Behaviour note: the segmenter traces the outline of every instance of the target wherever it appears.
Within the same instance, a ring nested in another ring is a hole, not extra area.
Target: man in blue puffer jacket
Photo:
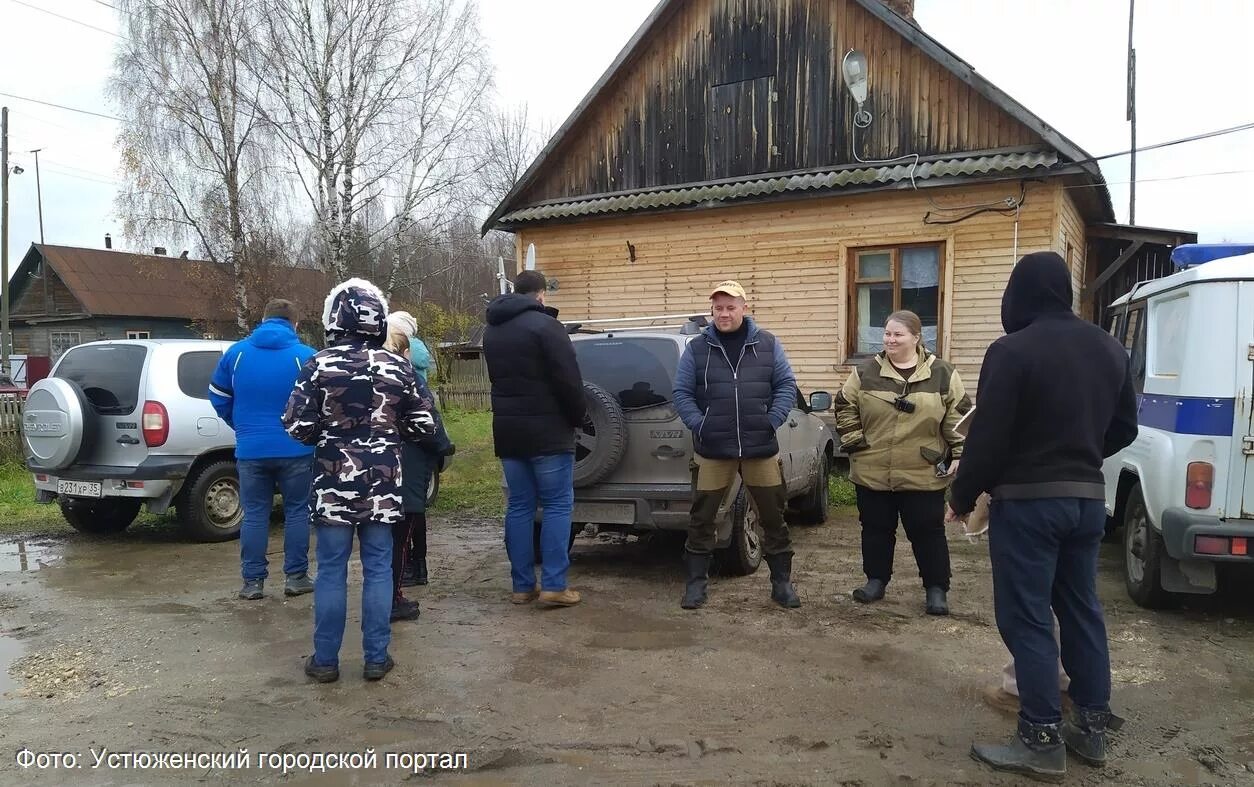
[[[313,468],[313,448],[296,441],[287,433],[281,418],[301,369],[315,351],[301,342],[296,333],[297,313],[292,302],[276,298],[266,305],[262,323],[246,338],[232,345],[223,355],[212,378],[208,395],[217,413],[234,429],[243,518],[240,529],[241,569],[243,584],[238,597],[248,600],[262,599],[264,582],[268,572],[266,555],[270,512],[276,485],[282,497],[285,515],[284,551],[285,595],[292,596],[313,592],[313,584],[308,575],[310,496]]]
[[[745,291],[736,281],[723,281],[710,294],[713,324],[688,344],[680,360],[673,389],[674,406],[683,422],[692,432],[696,464],[689,531],[685,552],[687,582],[681,608],[696,609],[706,603],[709,567],[716,538],[718,510],[738,475],[755,501],[764,534],[763,552],[770,569],[773,601],[788,608],[801,606],[791,580],[792,548],[784,514],[786,490],[779,463],[779,448],[776,432],[787,420],[798,395],[795,378],[781,342],[748,317]]]

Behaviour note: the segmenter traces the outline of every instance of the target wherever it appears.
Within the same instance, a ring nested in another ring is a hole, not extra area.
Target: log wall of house
[[[82,305],[59,277],[49,268],[45,268],[47,279],[46,283],[42,275],[29,277],[29,282],[20,295],[11,306],[11,316],[62,314],[78,314],[83,312]]]
[[[675,4],[674,12],[657,24],[634,59],[625,63],[549,157],[540,178],[513,201],[517,205],[553,199],[702,181],[755,173],[810,169],[913,154],[930,155],[1022,146],[1043,146],[1040,137],[975,91],[852,0],[692,0]],[[869,95],[865,108],[874,121],[855,135],[851,123],[856,107],[841,80],[841,59],[853,47],[867,56]]]
[[[918,191],[900,191],[583,221],[519,230],[517,249],[536,245],[537,267],[557,283],[547,300],[568,320],[708,312],[708,293],[715,283],[732,277],[746,287],[754,317],[783,340],[804,391],[837,389],[847,374],[851,252],[863,247],[942,242],[942,356],[955,362],[971,388],[975,388],[985,348],[1001,334],[1000,299],[1015,258],[1015,214],[985,213],[953,225],[924,224],[924,217],[934,205],[957,206],[996,202],[1019,194],[1018,182]],[[1018,220],[1018,253],[1055,248],[1062,233],[1072,234],[1077,217],[1060,217],[1060,203],[1074,209],[1055,182],[1029,182]],[[1082,260],[1083,235],[1072,245]],[[629,262],[627,243],[633,246],[636,262]]]

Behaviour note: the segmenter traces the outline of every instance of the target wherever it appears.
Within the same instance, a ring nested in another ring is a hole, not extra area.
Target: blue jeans
[[[347,614],[347,571],[355,531],[358,537],[360,558],[363,572],[361,622],[364,659],[367,664],[386,662],[390,640],[390,616],[392,604],[392,529],[390,525],[373,523],[355,527],[338,525],[317,525],[316,551],[318,566],[314,592],[314,660],[317,665],[338,667]]]
[[[510,564],[513,592],[532,592],[535,586],[534,519],[537,505],[543,508],[540,543],[542,562],[542,591],[560,591],[566,589],[573,503],[573,475],[574,453],[566,453],[522,459],[505,458],[501,460],[508,489],[508,501],[505,519],[505,539]]]
[[[1021,706],[1020,719],[1033,724],[1051,724],[1061,721],[1060,688],[1057,665],[1060,651],[1053,634],[1053,616],[1058,618],[1062,663],[1071,681],[1068,693],[1078,709],[1108,711],[1111,688],[1110,659],[1103,613],[1096,587],[1099,546],[1104,534],[1106,516],[1103,501],[1074,498],[1051,498],[1030,500],[994,500],[990,509],[989,544],[993,575],[995,614],[999,630],[1014,659]]]
[[[241,571],[244,580],[265,579],[268,575],[268,561],[266,557],[269,535],[269,523],[276,486],[282,497],[285,517],[284,530],[284,574],[289,575],[306,573],[308,569],[310,502],[313,471],[313,457],[242,460],[237,461],[243,515],[240,531]]]

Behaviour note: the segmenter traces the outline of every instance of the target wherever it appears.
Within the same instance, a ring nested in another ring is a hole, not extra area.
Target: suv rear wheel
[[[224,460],[207,464],[199,468],[187,479],[176,504],[182,526],[189,535],[198,540],[208,542],[220,542],[237,538],[243,514],[237,469],[234,461]]]
[[[80,532],[95,535],[111,534],[123,532],[136,518],[142,505],[141,501],[134,499],[118,498],[94,500],[90,499],[60,497],[59,502],[62,515],[70,525]]]
[[[1125,583],[1127,591],[1132,600],[1140,606],[1151,609],[1163,608],[1169,604],[1170,595],[1161,585],[1161,569],[1162,555],[1165,550],[1161,535],[1155,530],[1150,520],[1140,485],[1136,484],[1131,489],[1124,508],[1124,543]]]
[[[731,576],[749,575],[757,570],[763,558],[763,532],[760,525],[756,506],[747,493],[747,489],[742,485],[733,505],[732,516],[733,523],[731,541],[728,547],[715,551],[717,563],[721,573]]]

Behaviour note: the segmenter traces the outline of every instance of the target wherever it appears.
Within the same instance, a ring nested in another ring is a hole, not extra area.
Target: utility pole
[[[1129,0],[1129,23],[1127,69],[1127,118],[1131,125],[1130,184],[1129,223],[1135,226],[1136,180],[1136,108],[1135,104],[1136,94],[1136,53],[1133,44],[1134,14],[1135,0]]]
[[[9,218],[9,192],[8,183],[10,174],[8,132],[8,106],[0,108],[0,284],[3,288],[0,292],[0,375],[7,378],[9,373],[9,347],[10,343],[9,328]]]
[[[39,153],[42,149],[35,149],[28,152],[34,154],[36,176],[37,194],[37,203],[39,223],[40,239],[41,245],[45,243],[44,236],[44,228],[42,214],[42,205],[41,186],[39,164]]]

